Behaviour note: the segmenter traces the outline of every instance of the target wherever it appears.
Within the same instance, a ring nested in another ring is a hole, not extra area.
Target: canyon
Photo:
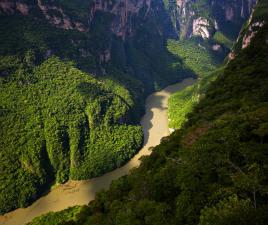
[[[144,101],[149,94],[186,78],[196,78],[200,75],[189,67],[182,56],[174,53],[167,48],[169,40],[184,41],[194,46],[196,52],[205,51],[218,61],[213,63],[218,65],[231,50],[231,43],[235,42],[242,26],[247,20],[256,2],[255,0],[209,0],[205,1],[189,0],[168,1],[156,0],[94,0],[64,1],[42,0],[0,0],[1,32],[0,43],[1,63],[0,74],[2,79],[1,88],[3,95],[1,101],[1,121],[3,125],[1,146],[3,150],[1,170],[5,171],[2,177],[0,213],[2,214],[17,208],[26,207],[38,198],[54,182],[61,184],[71,180],[85,180],[99,176],[124,164],[135,154],[142,142],[142,135],[139,121],[144,112]],[[248,33],[240,35],[242,48],[246,48],[257,33],[257,29],[264,28],[265,22],[252,20]],[[238,53],[234,51],[229,55],[233,57]]]

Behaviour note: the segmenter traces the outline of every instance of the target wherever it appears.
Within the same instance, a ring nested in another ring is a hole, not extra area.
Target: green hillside
[[[205,95],[206,91],[210,84],[212,82],[220,75],[223,73],[224,67],[216,70],[207,74],[196,82],[193,86],[188,87],[181,91],[171,95],[168,101],[168,111],[169,123],[169,127],[175,129],[180,129],[185,122],[186,122],[188,114],[192,111],[194,107]]]
[[[171,95],[169,99],[168,106],[169,128],[177,129],[181,127],[187,118],[187,114],[191,112],[194,106],[202,97],[210,83],[221,73],[222,69],[217,68],[221,65],[225,54],[214,51],[210,49],[208,41],[197,39],[192,38],[192,39],[181,41],[169,40],[167,47],[169,51],[175,55],[180,56],[184,67],[198,75],[198,79],[197,83],[183,90]]]
[[[224,60],[220,58],[224,55],[209,50],[209,47],[206,42],[201,44],[192,40],[188,40],[184,41],[171,41],[167,48],[176,55],[180,55],[186,67],[198,74],[199,78],[198,82],[193,86],[172,95],[169,100],[169,127],[175,129],[179,129],[187,119],[187,114],[191,112],[193,108],[202,97],[204,97],[206,91],[210,83],[218,76],[223,73],[224,64],[219,68],[220,63]],[[220,31],[218,31],[214,34],[213,39],[216,43],[219,43],[231,49],[235,54],[242,50],[242,41],[245,35],[250,33],[249,29],[252,24],[256,23],[261,23],[268,20],[266,14],[268,6],[268,2],[264,0],[258,2],[250,19],[243,25],[237,42],[233,45],[231,40],[225,34]],[[254,32],[258,30],[258,28],[254,28]],[[228,62],[228,56],[224,61]],[[231,32],[231,28],[226,31]]]
[[[238,32],[244,19],[234,17],[230,24],[230,32],[225,29],[229,25],[222,21],[224,28],[208,40],[197,37],[186,40],[177,40],[180,35],[174,30],[171,11],[167,10],[162,0],[151,1],[139,0],[128,1],[68,0],[8,0],[0,2],[0,138],[0,215],[19,207],[26,207],[48,190],[53,185],[64,183],[70,179],[79,180],[95,177],[122,165],[135,154],[142,144],[142,132],[139,122],[144,110],[144,103],[146,96],[153,92],[187,77],[203,77],[203,81],[182,93],[188,106],[178,111],[177,97],[172,97],[170,109],[173,127],[179,128],[187,120],[186,116],[193,108],[200,96],[207,88],[209,81],[217,77],[209,74],[221,63],[228,52],[229,45]],[[217,18],[221,18],[208,0],[191,2],[187,9],[196,11],[196,16],[211,17],[210,22]],[[234,0],[226,0],[223,4],[233,2],[238,9],[242,5]],[[187,21],[187,28],[192,26],[191,21]],[[77,210],[70,209],[71,213],[77,214]]]
[[[6,211],[16,207],[24,207],[48,185],[55,179],[55,183],[62,183],[70,179],[86,179],[94,177],[121,165],[132,156],[140,147],[142,143],[142,132],[140,126],[127,124],[130,110],[134,103],[130,94],[124,87],[108,79],[98,80],[91,76],[76,69],[72,63],[63,62],[55,57],[50,58],[37,67],[32,67],[29,57],[30,53],[24,58],[23,64],[19,64],[17,58],[3,58],[1,62],[2,67],[13,65],[14,73],[5,78],[1,78],[1,109],[0,113],[1,131],[1,148],[6,150],[1,152],[0,165],[1,170],[6,172],[0,174],[1,183],[0,187],[1,193],[0,197],[1,211]]]
[[[236,58],[228,63],[221,75],[207,87],[206,93],[188,116],[188,122],[184,124],[181,130],[176,131],[155,148],[150,156],[143,157],[141,166],[129,175],[113,182],[109,190],[100,192],[94,201],[88,205],[80,208],[81,212],[77,213],[73,218],[65,218],[62,213],[52,213],[35,219],[32,224],[59,224],[72,224],[125,225],[129,224],[142,225],[160,224],[175,225],[195,224],[204,225],[264,225],[268,223],[268,176],[268,160],[267,156],[268,142],[268,78],[267,74],[268,54],[267,36],[268,32],[267,23],[257,34],[249,47],[241,51]],[[76,209],[68,209],[65,213]]]
[[[125,41],[113,34],[110,28],[115,15],[101,11],[96,14],[90,25],[90,32],[86,30],[82,32],[76,29],[64,29],[54,20],[60,20],[64,16],[67,24],[84,23],[87,27],[90,14],[89,7],[92,1],[39,1],[46,8],[45,12],[38,6],[39,2],[30,0],[23,0],[19,2],[29,11],[25,15],[17,11],[5,11],[5,7],[11,7],[13,4],[4,3],[0,5],[0,88],[1,92],[0,101],[0,137],[0,215],[18,207],[26,207],[54,184],[63,183],[70,179],[79,180],[95,177],[122,165],[135,154],[142,144],[142,130],[138,123],[143,112],[145,96],[155,90],[193,74],[187,73],[179,66],[171,66],[178,58],[167,51],[164,42],[166,36],[158,31],[163,30],[162,18],[166,16],[160,6],[158,16],[151,14],[148,20],[144,20],[144,12],[136,15],[132,26],[135,31],[135,35]],[[110,60],[104,62],[102,58],[105,51],[109,51]],[[54,24],[47,17],[52,16]]]

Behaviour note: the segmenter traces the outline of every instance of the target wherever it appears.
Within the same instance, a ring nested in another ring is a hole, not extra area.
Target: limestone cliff
[[[134,22],[134,18],[140,15],[144,18],[151,15],[152,9],[155,12],[161,11],[161,5],[163,5],[161,1],[156,1],[157,3],[152,4],[151,0],[118,0],[114,1],[110,0],[85,0],[84,3],[83,18],[81,18],[71,11],[68,5],[59,1],[45,0],[28,1],[26,0],[0,0],[0,12],[6,14],[12,14],[19,13],[26,16],[30,14],[34,14],[37,10],[52,24],[59,28],[66,29],[75,29],[81,32],[89,31],[98,12],[110,14],[110,29],[115,35],[124,39],[133,33]]]
[[[39,19],[42,18],[57,28],[68,30],[74,30],[83,33],[87,33],[102,36],[106,43],[103,43],[97,53],[100,63],[107,63],[111,58],[111,47],[112,49],[111,38],[113,35],[123,41],[134,37],[137,30],[141,30],[141,28],[144,24],[149,23],[154,24],[151,28],[155,35],[165,37],[174,35],[167,11],[166,13],[162,0],[158,0],[153,3],[149,0],[88,0],[80,1],[81,6],[73,2],[71,4],[66,1],[40,0],[0,0],[0,15],[19,15],[35,17]],[[89,55],[88,49],[79,49],[81,56]],[[71,42],[75,44],[75,40]]]
[[[261,29],[267,22],[268,20],[266,12],[263,9],[268,7],[268,5],[267,1],[263,0],[259,0],[257,6],[253,9],[251,14],[249,18],[245,23],[243,27],[231,52],[228,57],[230,61],[231,60],[234,59],[239,52],[243,49],[248,47],[251,43],[252,40]]]
[[[146,23],[150,24],[154,36],[161,36],[165,39],[171,37],[175,38],[176,36],[182,39],[199,36],[205,39],[211,39],[216,32],[220,31],[235,39],[237,36],[241,26],[249,16],[253,7],[256,3],[256,0],[207,0],[203,1],[197,0],[179,0],[175,1],[149,0],[87,0],[81,1],[81,6],[79,7],[73,3],[71,4],[66,1],[40,0],[0,0],[0,13],[10,15],[18,13],[25,16],[30,15],[42,17],[55,27],[67,30],[75,30],[79,32],[92,33],[99,33],[107,41],[98,52],[98,58],[101,63],[110,61],[112,55],[111,51],[112,45],[110,42],[112,34],[123,41],[133,38],[138,30]],[[87,52],[84,48],[80,52]],[[246,44],[248,39],[244,39]],[[84,55],[90,53],[81,54]]]
[[[170,0],[168,6],[165,7],[169,10],[173,23],[174,27],[179,35],[182,39],[191,37],[192,36],[200,36],[205,39],[211,38],[217,30],[229,30],[230,34],[232,31],[234,37],[239,31],[240,27],[243,23],[249,16],[253,7],[256,3],[256,0],[233,0],[229,1],[223,0],[208,0],[204,1],[196,0],[178,0],[174,2]]]
[[[94,19],[97,12],[106,12],[112,14],[114,19],[112,20],[110,28],[113,33],[117,36],[122,38],[125,39],[127,35],[131,35],[133,31],[133,25],[131,22],[134,16],[137,16],[141,10],[142,9],[146,10],[144,16],[146,17],[151,9],[151,0],[119,0],[114,2],[109,0],[95,0],[91,3],[90,10],[90,21],[91,23]]]

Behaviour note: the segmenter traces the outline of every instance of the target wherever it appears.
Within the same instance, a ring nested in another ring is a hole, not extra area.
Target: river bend
[[[101,176],[93,179],[80,181],[68,181],[67,183],[60,185],[53,189],[46,195],[40,198],[27,208],[20,208],[0,216],[0,225],[21,225],[31,221],[35,217],[42,215],[50,211],[58,211],[76,205],[84,205],[94,199],[96,193],[102,189],[106,189],[110,186],[111,181],[129,173],[132,168],[139,166],[140,162],[139,157],[150,154],[149,148],[158,145],[161,139],[169,134],[167,110],[169,96],[173,93],[193,84],[196,80],[189,78],[177,84],[169,86],[162,90],[151,94],[146,100],[146,111],[141,121],[144,135],[144,146],[132,159],[123,166]]]

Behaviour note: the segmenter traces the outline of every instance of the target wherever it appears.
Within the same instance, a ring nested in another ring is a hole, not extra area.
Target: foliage
[[[213,38],[215,41],[219,43],[224,45],[226,47],[230,49],[232,48],[233,42],[232,40],[231,40],[222,33],[223,32],[218,31],[214,34]]]
[[[172,67],[171,64],[179,59],[168,52],[165,45],[165,37],[170,35],[164,33],[171,29],[168,24],[163,24],[165,20],[166,16],[164,9],[160,10],[158,15],[151,15],[148,20],[144,20],[144,13],[141,12],[132,19],[131,23],[135,32],[133,36],[124,41],[120,38],[115,36],[111,31],[112,24],[111,23],[114,19],[114,15],[108,12],[99,11],[94,15],[94,19],[90,23],[90,32],[80,32],[74,29],[61,29],[54,26],[45,19],[40,11],[33,7],[34,14],[23,16],[19,14],[10,15],[0,14],[0,55],[5,56],[15,55],[24,56],[26,51],[31,50],[36,53],[36,59],[35,64],[39,64],[52,55],[56,55],[61,59],[74,61],[80,70],[91,73],[98,76],[107,75],[111,75],[111,71],[119,71],[123,79],[133,80],[142,83],[145,88],[146,95],[157,89],[180,80],[188,75],[179,67]],[[88,8],[91,2],[81,1],[76,2],[59,0],[55,1],[47,0],[46,3],[51,4],[63,9],[66,14],[70,17],[71,22],[75,21],[79,21],[86,25],[88,24],[89,16]],[[111,60],[105,63],[100,60],[100,56],[105,50],[109,50],[111,55]],[[139,90],[138,92],[142,98],[144,93]],[[159,29],[167,30],[159,34]]]
[[[268,161],[267,154],[268,140],[266,127],[268,120],[268,78],[267,74],[268,52],[268,47],[265,43],[268,32],[268,26],[266,25],[258,33],[249,47],[245,49],[233,60],[227,65],[222,74],[208,86],[206,94],[194,108],[188,116],[188,122],[184,124],[182,128],[163,140],[159,146],[155,147],[151,155],[143,157],[141,166],[133,170],[131,174],[113,182],[108,191],[102,191],[97,196],[79,216],[78,220],[72,224],[96,224],[100,225],[125,224],[154,224],[185,225],[203,224],[234,225],[238,224],[261,225],[267,224],[268,188]]]
[[[71,207],[60,212],[56,213],[49,213],[34,219],[31,223],[33,225],[44,225],[49,224],[58,225],[62,224],[62,221],[69,222],[76,221],[76,219],[77,215],[83,212],[84,208],[85,207],[78,206],[74,206],[76,207]]]
[[[1,92],[0,120],[1,124],[1,157],[0,169],[5,172],[0,174],[1,183],[0,190],[1,213],[16,207],[23,207],[27,205],[43,191],[45,187],[55,179],[58,184],[71,179],[86,179],[100,175],[121,165],[132,156],[141,145],[142,141],[142,132],[140,126],[126,124],[129,109],[135,105],[130,94],[124,87],[108,79],[99,81],[91,76],[78,70],[69,62],[63,62],[53,56],[40,65],[36,67],[29,66],[28,53],[21,63],[15,66],[15,72],[7,77],[2,77],[0,86]],[[15,64],[19,59],[12,62],[12,57],[3,58],[4,62],[9,61],[6,65]]]
[[[145,96],[155,90],[188,76],[179,66],[170,66],[178,58],[167,51],[165,44],[165,37],[169,36],[167,16],[162,6],[158,3],[151,5],[158,9],[145,18],[146,6],[130,18],[128,26],[134,32],[124,40],[112,32],[113,25],[111,21],[117,21],[114,14],[98,10],[94,15],[89,15],[92,1],[46,0],[41,2],[48,7],[47,12],[53,19],[49,20],[40,9],[36,1],[30,0],[20,1],[26,4],[29,10],[25,16],[15,9],[8,13],[4,10],[0,12],[0,87],[1,91],[0,118],[1,127],[0,134],[1,138],[0,165],[0,214],[4,213],[18,207],[26,207],[54,182],[61,183],[71,179],[86,179],[94,177],[121,165],[135,153],[142,144],[142,134],[141,127],[137,125],[143,112]],[[89,31],[85,30],[81,32],[76,29],[63,29],[57,21],[58,17],[73,25],[78,22],[83,24]],[[110,62],[103,62],[100,57],[105,51],[110,51],[111,57]],[[114,5],[115,1],[109,2]]]
[[[81,32],[75,29],[63,29],[48,21],[40,10],[35,1],[26,0],[25,3],[30,4],[29,15],[24,16],[17,11],[8,13],[0,13],[0,58],[1,94],[0,117],[1,126],[0,177],[0,214],[15,208],[26,206],[36,198],[54,181],[61,183],[69,179],[84,179],[96,176],[123,164],[125,160],[129,159],[140,146],[142,141],[141,128],[135,124],[141,115],[144,96],[152,91],[203,70],[212,70],[214,61],[218,57],[211,57],[205,52],[189,45],[189,49],[179,50],[171,41],[171,53],[167,51],[165,38],[174,36],[169,20],[161,2],[153,2],[150,7],[154,7],[147,16],[146,4],[136,15],[129,16],[128,31],[132,33],[124,40],[111,32],[111,27],[117,29],[112,22],[116,15],[98,10],[91,21],[88,8],[92,1],[46,0],[41,2],[61,8],[48,10],[52,17],[57,20],[56,16],[62,17],[61,9],[73,22],[82,22],[90,31]],[[151,214],[158,215],[157,219],[161,224],[170,223],[169,218],[163,219],[163,214],[168,214],[172,208],[168,203],[157,202],[167,196],[162,190],[160,198],[145,200],[138,205],[149,210],[134,223],[148,224],[154,219]],[[129,203],[130,212],[122,208],[118,217],[118,223],[131,223],[130,219],[140,214],[135,204]],[[254,133],[261,141],[265,142],[266,125],[254,128]],[[165,179],[171,183],[165,186],[169,193],[177,193],[177,187],[173,188],[172,176]],[[111,58],[110,62],[102,62],[101,57],[105,50],[110,50]],[[238,186],[245,189],[253,184],[242,178]],[[162,174],[176,171],[171,164]],[[102,220],[99,214],[88,219],[93,221]],[[206,1],[199,1],[199,7],[204,7]],[[208,15],[207,12],[198,12],[198,15]],[[138,195],[146,194],[137,188]],[[192,63],[196,58],[199,66]],[[165,180],[159,173],[157,178]],[[158,185],[156,177],[152,183]],[[153,195],[158,196],[152,187]],[[180,54],[185,58],[181,61]],[[182,49],[188,43],[183,43]],[[259,190],[262,186],[255,186]],[[208,44],[202,42],[201,46]],[[191,51],[190,56],[186,50]]]
[[[259,0],[259,1],[254,10],[252,18],[253,18],[253,21],[251,22],[263,21],[267,21],[268,19],[268,2],[265,0]]]
[[[167,46],[168,50],[175,55],[176,55],[180,56],[182,60],[185,67],[191,70],[200,77],[202,77],[216,69],[216,66],[220,64],[222,58],[217,58],[217,56],[213,54],[213,52],[208,49],[206,43],[195,39],[191,39],[191,40],[180,41],[170,40],[168,41]]]
[[[193,85],[184,89],[184,90],[178,92],[171,95],[168,101],[168,109],[169,127],[177,129],[181,128],[183,124],[187,121],[187,115],[192,111],[194,107],[201,99],[205,97],[205,94],[208,87],[210,83],[214,81],[220,74],[222,74],[224,67],[222,67],[207,75],[200,79]]]
[[[185,121],[188,113],[191,112],[194,106],[204,95],[209,83],[213,81],[221,73],[221,69],[215,70],[216,66],[219,66],[220,59],[215,56],[203,42],[206,47],[202,46],[197,40],[191,39],[193,40],[179,41],[169,40],[168,45],[169,51],[176,55],[180,55],[182,59],[183,63],[182,65],[198,74],[199,78],[196,84],[181,91],[171,95],[169,99],[168,106],[169,127],[179,129]]]
[[[246,200],[240,199],[236,196],[230,196],[229,198],[221,201],[215,206],[211,208],[206,208],[201,212],[200,221],[199,225],[213,225],[217,224],[218,225],[241,224],[241,225],[256,224],[263,225],[267,223],[268,218],[266,213],[267,207],[260,208],[257,212],[250,204],[250,199]]]

